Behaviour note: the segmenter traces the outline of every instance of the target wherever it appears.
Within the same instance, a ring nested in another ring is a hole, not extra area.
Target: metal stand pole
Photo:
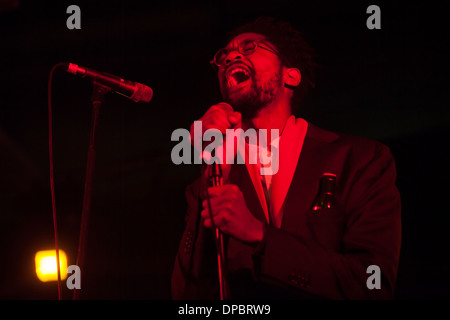
[[[95,163],[95,136],[97,131],[99,114],[100,114],[100,110],[104,97],[112,89],[94,82],[93,92],[91,98],[93,110],[92,111],[92,121],[88,152],[86,173],[84,189],[84,194],[81,219],[78,251],[76,264],[83,273],[84,269],[85,251],[87,241],[88,225],[91,203],[92,189],[92,185]],[[79,289],[74,288],[73,300],[78,300],[80,295]]]
[[[227,274],[226,270],[224,242],[224,236],[217,226],[215,229],[215,239],[217,252],[218,270],[219,282],[220,296],[220,300],[228,300],[229,296],[228,291]],[[223,181],[222,172],[220,164],[215,162],[209,166],[210,171],[210,182],[211,186],[219,186],[223,185]]]

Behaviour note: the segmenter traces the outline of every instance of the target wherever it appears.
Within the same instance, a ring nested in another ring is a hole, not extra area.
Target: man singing
[[[228,129],[265,129],[278,135],[269,135],[267,146],[258,146],[258,151],[276,155],[279,169],[274,172],[260,170],[265,165],[259,160],[252,164],[245,155],[246,163],[222,164],[224,185],[208,187],[205,191],[204,176],[186,188],[188,208],[185,229],[175,261],[172,277],[172,298],[177,299],[219,299],[218,261],[213,229],[218,228],[224,237],[224,269],[229,299],[393,299],[399,261],[401,238],[401,220],[400,195],[395,185],[396,173],[394,160],[387,146],[373,140],[325,131],[293,115],[307,90],[314,82],[313,52],[303,39],[301,34],[287,23],[268,18],[261,18],[237,29],[226,46],[216,53],[212,62],[217,69],[220,88],[224,101],[209,108],[201,118],[202,130],[216,129],[225,134]],[[243,149],[250,150],[248,140]]]

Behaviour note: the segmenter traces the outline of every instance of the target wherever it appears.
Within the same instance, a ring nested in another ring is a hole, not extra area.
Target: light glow
[[[57,268],[56,259],[56,250],[45,250],[41,251],[38,251],[35,256],[35,261],[36,273],[39,280],[43,282],[54,281],[58,280]],[[59,250],[60,270],[61,280],[67,279],[67,256],[63,250]]]

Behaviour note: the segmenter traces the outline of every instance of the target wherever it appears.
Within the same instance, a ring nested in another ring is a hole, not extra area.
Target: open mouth
[[[250,75],[248,71],[245,68],[241,67],[236,67],[231,69],[231,71],[227,72],[226,79],[227,77],[227,82],[229,87],[236,86],[250,79]]]

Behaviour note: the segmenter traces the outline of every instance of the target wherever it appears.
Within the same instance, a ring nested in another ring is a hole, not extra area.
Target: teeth
[[[246,75],[248,76],[248,74],[247,70],[246,70],[242,68],[237,68],[233,69],[230,73],[230,75],[232,75],[236,73],[237,72],[242,72]]]
[[[237,80],[233,77],[229,77],[228,80],[228,86],[234,86],[238,84]]]

